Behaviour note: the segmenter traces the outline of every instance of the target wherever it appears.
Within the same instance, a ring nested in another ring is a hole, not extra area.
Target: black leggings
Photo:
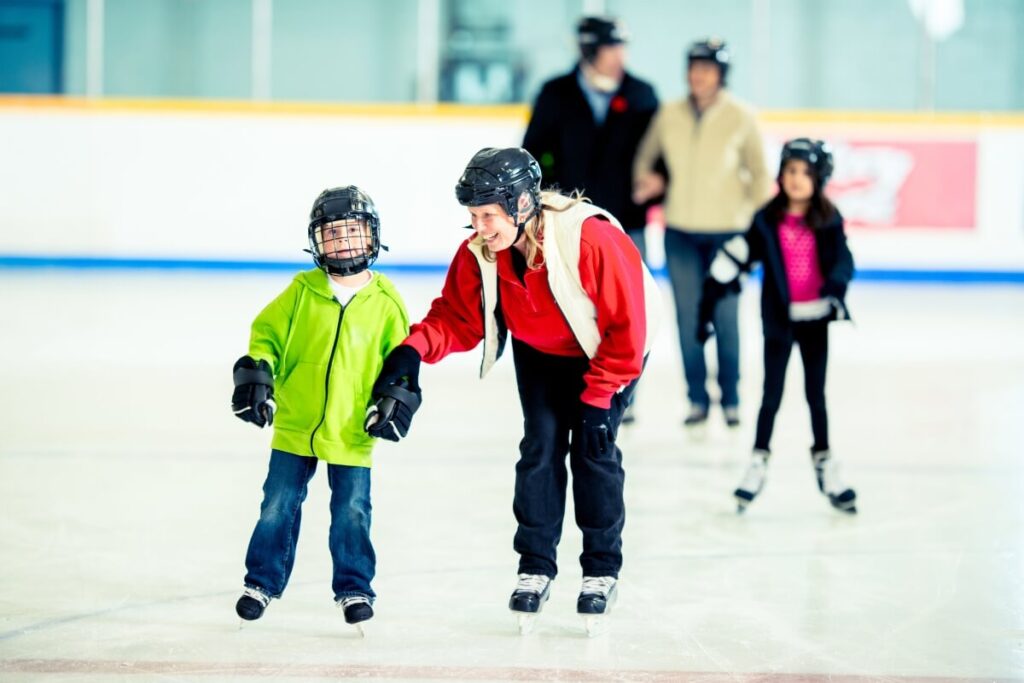
[[[825,395],[825,383],[828,352],[828,323],[824,321],[792,322],[787,336],[779,338],[766,338],[764,346],[764,385],[762,402],[758,418],[754,448],[768,451],[776,415],[781,404],[787,367],[794,341],[799,344],[804,370],[804,381],[805,393],[810,412],[815,451],[828,449],[828,422]]]

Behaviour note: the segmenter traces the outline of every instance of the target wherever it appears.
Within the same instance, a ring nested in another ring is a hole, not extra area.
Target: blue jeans
[[[706,408],[710,405],[710,398],[706,388],[707,370],[703,346],[697,341],[698,307],[704,282],[715,254],[723,244],[738,233],[691,233],[668,227],[665,232],[665,252],[667,268],[673,290],[688,399],[691,403]],[[718,380],[722,406],[731,407],[739,405],[738,388],[739,370],[738,297],[731,293],[719,302],[714,316],[715,336],[718,358]]]
[[[272,449],[268,475],[263,487],[264,495],[260,516],[247,550],[245,585],[277,598],[283,593],[293,568],[301,520],[301,506],[307,495],[307,487],[316,470],[318,459]],[[375,573],[375,555],[369,536],[371,516],[370,487],[370,468],[328,464],[328,481],[331,489],[329,545],[333,563],[332,586],[335,600],[348,596],[362,595],[372,600],[376,596],[369,585]]]

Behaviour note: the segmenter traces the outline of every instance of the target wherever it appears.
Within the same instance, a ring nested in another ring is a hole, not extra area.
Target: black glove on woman
[[[600,458],[606,456],[614,446],[614,436],[611,425],[610,410],[593,406],[582,402],[581,407],[581,426],[579,436],[581,440],[580,452],[585,456],[593,458]]]

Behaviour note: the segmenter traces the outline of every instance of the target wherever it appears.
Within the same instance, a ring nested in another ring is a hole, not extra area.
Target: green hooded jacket
[[[371,389],[387,354],[408,336],[409,322],[404,304],[394,285],[383,275],[374,272],[370,282],[343,308],[334,297],[326,273],[318,268],[298,273],[289,286],[260,313],[252,324],[249,355],[270,364],[274,377],[274,398],[278,409],[274,415],[272,448],[301,456],[317,457],[331,464],[371,467],[373,440],[363,429],[366,410],[371,400]]]

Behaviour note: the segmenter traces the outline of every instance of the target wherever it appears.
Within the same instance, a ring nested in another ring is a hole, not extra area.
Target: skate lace
[[[346,596],[337,601],[337,606],[343,609],[347,609],[351,605],[361,603],[369,604],[369,600],[363,596]]]
[[[603,596],[607,595],[616,582],[615,577],[605,576],[600,577],[584,577],[581,589],[581,594],[598,594]]]
[[[517,584],[515,590],[517,592],[521,591],[541,593],[545,590],[551,579],[545,575],[519,574]]]
[[[259,602],[264,608],[268,605],[271,599],[268,595],[258,590],[252,588],[246,587],[243,592],[243,597],[249,597]]]

